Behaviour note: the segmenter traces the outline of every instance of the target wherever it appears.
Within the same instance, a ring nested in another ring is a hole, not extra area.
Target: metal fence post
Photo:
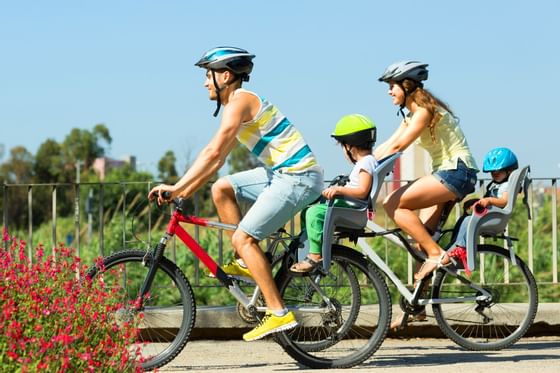
[[[529,186],[528,195],[528,200],[530,212],[530,217],[527,224],[528,235],[528,264],[529,268],[533,273],[534,264],[533,259],[534,255],[533,250],[533,226],[532,221],[534,214],[532,207],[533,207],[534,196],[533,193],[533,182]]]
[[[2,204],[3,210],[3,226],[6,231],[8,231],[8,204],[7,185],[3,183],[3,206]]]
[[[99,199],[99,224],[98,228],[99,232],[99,253],[103,258],[104,254],[104,184],[100,182]]]
[[[56,256],[55,253],[55,249],[57,246],[56,221],[57,223],[57,185],[53,185],[52,190],[52,200],[51,198],[52,204],[52,231],[51,229],[52,237],[52,241],[53,255]]]
[[[552,277],[553,275],[552,281],[554,284],[558,283],[558,256],[557,233],[557,186],[557,179],[552,179],[552,209],[551,207],[552,215]]]
[[[33,241],[32,212],[32,187],[30,184],[28,187],[28,243],[28,259],[31,264],[33,260]]]
[[[80,184],[76,182],[75,187],[75,235],[76,255],[81,258],[80,239]]]

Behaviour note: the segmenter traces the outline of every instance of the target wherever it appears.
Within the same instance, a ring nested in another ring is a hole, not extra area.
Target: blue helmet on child
[[[503,170],[510,171],[514,170],[518,168],[518,161],[516,156],[511,150],[507,148],[502,147],[500,148],[495,148],[491,150],[485,155],[483,165],[483,172],[487,172],[498,171]]]

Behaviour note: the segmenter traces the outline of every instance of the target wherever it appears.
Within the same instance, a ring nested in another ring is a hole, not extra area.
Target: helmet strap
[[[222,91],[222,88],[220,87],[219,86],[216,79],[215,72],[214,70],[211,70],[214,86],[216,90],[217,96],[217,106],[213,114],[213,115],[215,118],[218,114],[220,110],[221,106],[221,99],[220,95]]]
[[[350,161],[354,164],[357,162],[352,155],[350,149],[348,147],[349,145],[345,143],[343,143],[343,146],[345,150],[346,154]]]
[[[216,79],[215,72],[214,70],[211,70],[212,74],[213,82],[216,90],[217,96],[217,106],[215,111],[212,116],[216,117],[217,116],[220,110],[222,102],[221,101],[221,91],[222,93],[224,87],[219,87],[219,86]],[[234,79],[229,83],[232,83],[238,80],[240,75],[234,74]]]
[[[401,88],[404,93],[404,99],[402,104],[401,104],[397,113],[397,116],[399,116],[399,113],[402,117],[404,121],[405,120],[404,107],[405,109],[406,102],[408,95],[408,94],[405,88],[400,81],[395,83]]]
[[[409,91],[406,90],[402,83],[402,81],[396,82],[400,87],[404,93],[404,98],[403,102],[400,106],[399,110],[397,113],[397,117],[399,114],[403,117],[403,121],[405,119],[405,115],[403,110],[406,104],[406,101],[409,96],[418,88],[423,88],[423,83],[412,80],[415,83]]]

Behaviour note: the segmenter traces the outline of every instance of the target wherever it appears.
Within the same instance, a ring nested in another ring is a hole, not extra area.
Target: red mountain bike
[[[314,368],[351,367],[364,361],[376,351],[386,335],[390,322],[391,302],[386,284],[377,270],[356,250],[336,244],[332,245],[331,263],[328,269],[318,268],[310,274],[298,275],[290,272],[289,268],[298,259],[298,251],[306,240],[305,231],[294,236],[281,229],[270,237],[266,253],[271,262],[277,286],[287,307],[296,313],[298,327],[289,331],[277,333],[275,339],[289,355],[302,364]],[[196,308],[191,286],[183,271],[163,253],[173,235],[180,239],[239,303],[240,313],[246,321],[258,321],[266,309],[259,288],[253,286],[249,292],[244,283],[225,274],[219,266],[179,223],[184,223],[233,231],[235,226],[212,221],[186,214],[184,200],[174,199],[175,208],[163,237],[153,249],[120,251],[104,259],[102,264],[92,267],[88,273],[92,279],[101,279],[109,286],[114,286],[122,295],[123,306],[115,316],[120,321],[139,321],[141,331],[138,345],[143,369],[150,370],[167,364],[182,351],[188,340],[195,321]]]

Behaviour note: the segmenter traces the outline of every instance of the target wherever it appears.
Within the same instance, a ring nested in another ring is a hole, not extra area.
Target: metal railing
[[[106,230],[109,222],[115,226],[120,224],[120,234],[122,238],[118,249],[127,248],[133,242],[137,246],[139,240],[131,240],[127,225],[137,211],[129,211],[130,206],[138,204],[138,200],[143,198],[150,212],[152,206],[145,199],[154,182],[121,182],[117,183],[74,183],[32,184],[2,184],[2,225],[13,235],[17,230],[18,238],[26,240],[30,259],[36,243],[54,247],[60,245],[60,215],[64,215],[68,226],[68,217],[72,218],[72,232],[67,233],[66,244],[75,248],[77,255],[81,257],[85,239],[89,242],[93,241],[94,221],[97,228],[97,255],[103,256],[111,253],[106,248]],[[531,219],[527,219],[526,241],[519,241],[516,246],[526,245],[525,259],[532,271],[538,262],[540,272],[545,265],[545,275],[537,278],[539,284],[558,284],[558,221],[557,178],[539,178],[533,179],[529,191],[528,199],[531,212]],[[146,213],[147,240],[141,242],[148,248],[152,243],[152,230],[154,223],[151,213]],[[10,218],[10,202],[18,203],[18,212],[27,219],[20,219],[18,228]],[[45,222],[41,225],[43,232],[41,243],[35,236],[37,227],[34,226],[34,217],[40,213]],[[218,235],[218,261],[222,263],[224,241],[221,231]],[[535,238],[535,222],[541,219],[550,223],[544,233],[540,225]],[[396,181],[385,182],[382,194],[386,194]],[[199,207],[198,198],[194,197],[194,213],[198,214]],[[408,278],[412,278],[413,267],[409,259],[408,270]],[[487,180],[480,180],[478,189],[482,191]],[[44,231],[47,226],[50,231],[50,236],[47,243]],[[199,271],[196,265],[196,278],[193,285],[199,284]],[[199,239],[199,227],[195,226],[195,239]],[[386,251],[386,260],[391,260],[391,249]],[[293,232],[295,224],[293,219],[289,224],[289,229]],[[456,218],[460,217],[460,207],[456,207]],[[66,206],[65,214],[59,211],[62,205]],[[133,201],[128,201],[132,190],[134,194]],[[33,199],[37,194],[41,194],[41,200]],[[391,223],[385,218],[385,227]],[[21,206],[22,201],[26,201],[26,207]],[[171,248],[175,257],[175,245]],[[378,205],[378,211],[383,208]]]

